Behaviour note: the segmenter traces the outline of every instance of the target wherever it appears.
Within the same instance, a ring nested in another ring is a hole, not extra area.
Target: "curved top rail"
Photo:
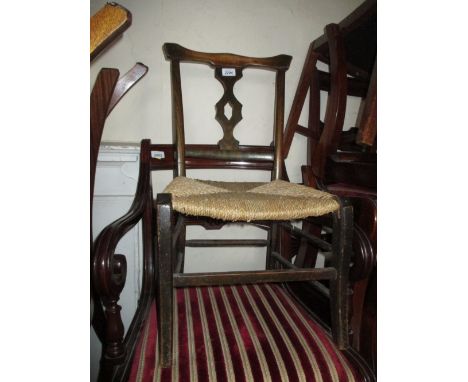
[[[165,43],[163,46],[163,51],[166,58],[170,60],[194,62],[206,63],[213,67],[226,66],[231,66],[239,68],[250,67],[254,67],[279,70],[286,70],[289,68],[292,58],[291,56],[282,54],[277,56],[261,58],[244,56],[227,53],[207,53],[195,51],[185,48],[178,44],[172,43]]]

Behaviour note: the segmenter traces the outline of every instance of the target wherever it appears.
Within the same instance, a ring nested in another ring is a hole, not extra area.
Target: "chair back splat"
[[[173,114],[173,135],[176,146],[177,163],[176,176],[186,176],[186,157],[194,158],[217,159],[228,161],[271,161],[273,165],[272,179],[282,179],[282,139],[284,120],[284,106],[285,72],[289,67],[292,57],[285,55],[281,55],[265,58],[255,58],[225,53],[206,53],[193,51],[172,43],[165,43],[163,49],[166,59],[171,61],[172,102]],[[201,147],[194,149],[186,148],[185,143],[183,106],[180,71],[180,62],[190,62],[206,64],[215,69],[215,78],[223,84],[224,92],[222,98],[215,104],[216,114],[216,119],[221,126],[224,134],[217,146]],[[246,147],[240,146],[233,133],[235,127],[242,119],[242,105],[235,96],[233,90],[234,86],[242,77],[244,69],[249,67],[276,71],[274,131],[273,137],[274,149],[270,152],[253,147]],[[232,116],[227,119],[224,110],[228,103],[232,109]]]

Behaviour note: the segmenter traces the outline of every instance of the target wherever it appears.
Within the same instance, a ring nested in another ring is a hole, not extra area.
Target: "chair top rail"
[[[178,61],[204,63],[214,67],[230,66],[236,68],[257,67],[255,68],[273,69],[279,71],[284,71],[288,69],[292,60],[292,56],[282,54],[277,56],[260,58],[258,57],[250,57],[227,53],[207,53],[190,50],[175,43],[165,43],[163,46],[163,51],[166,59]]]

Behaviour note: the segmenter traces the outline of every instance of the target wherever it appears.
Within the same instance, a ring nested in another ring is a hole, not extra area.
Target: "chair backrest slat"
[[[215,161],[226,161],[227,165],[230,161],[245,162],[251,161],[258,162],[273,162],[272,179],[281,179],[283,166],[282,137],[284,124],[285,72],[289,67],[292,57],[284,55],[263,58],[249,57],[226,53],[209,53],[199,52],[187,49],[177,44],[167,43],[162,46],[166,59],[170,60],[171,66],[173,133],[173,140],[176,150],[176,160],[177,164],[174,175],[185,176],[187,158],[202,158]],[[223,138],[212,148],[205,150],[202,145],[195,150],[187,150],[185,142],[182,89],[181,85],[180,62],[207,64],[215,70],[215,78],[220,81],[224,89],[223,97],[215,104],[216,114],[215,118],[223,129]],[[233,130],[242,119],[242,105],[235,96],[233,90],[235,83],[242,78],[242,73],[244,68],[252,68],[272,70],[276,72],[273,143],[274,147],[272,151],[273,155],[263,152],[247,152],[240,150],[239,142],[234,138]],[[225,105],[231,106],[232,114],[229,119],[225,114]]]
[[[204,169],[211,168],[256,170],[273,171],[274,155],[273,147],[267,146],[240,146],[238,151],[226,156],[207,159],[205,155],[202,157],[197,157],[197,151],[202,150],[205,154],[211,151],[221,153],[217,150],[217,145],[198,145],[188,144],[185,149],[186,154],[185,161],[185,167],[188,169]],[[147,149],[151,152],[147,155],[151,157],[151,171],[174,169],[175,165],[175,149],[173,144],[153,144]],[[247,160],[242,157],[246,154],[250,156]]]
[[[292,57],[288,55],[280,55],[264,58],[250,57],[227,53],[207,53],[190,50],[174,43],[165,43],[163,46],[163,51],[167,59],[174,61],[195,62],[208,64],[212,67],[219,67],[232,66],[237,68],[256,67],[275,70],[281,70],[286,71],[289,67]]]
[[[274,154],[272,153],[261,152],[257,151],[244,152],[237,150],[230,150],[202,149],[190,149],[186,148],[185,153],[185,158],[201,158],[222,160],[231,161],[259,161],[274,162]]]
[[[176,144],[177,152],[177,173],[176,175],[185,176],[185,153],[184,149],[185,143],[184,122],[183,113],[183,107],[181,86],[180,67],[179,61],[171,61],[171,74],[172,96],[172,111],[173,143]]]

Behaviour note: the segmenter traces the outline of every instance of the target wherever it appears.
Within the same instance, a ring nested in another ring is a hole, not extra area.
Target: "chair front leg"
[[[330,280],[330,294],[332,334],[334,340],[340,349],[345,349],[349,346],[348,319],[348,310],[349,304],[348,293],[349,273],[352,244],[353,220],[353,210],[352,206],[344,205],[333,216],[333,239],[332,246],[333,256],[332,265],[337,271],[337,276],[335,280]]]
[[[173,277],[172,234],[173,229],[172,218],[173,212],[171,198],[171,194],[158,194],[156,202],[157,250],[157,302],[158,324],[159,350],[159,360],[161,368],[165,368],[171,366],[172,345],[173,307]]]

